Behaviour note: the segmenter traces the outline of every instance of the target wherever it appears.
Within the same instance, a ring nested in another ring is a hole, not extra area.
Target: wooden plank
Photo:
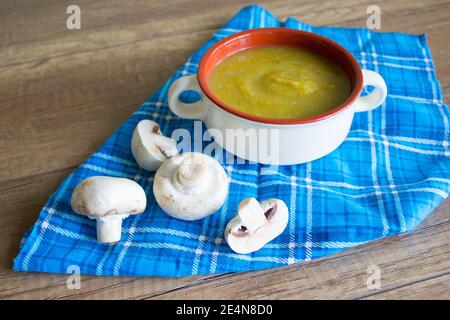
[[[61,21],[59,3],[50,2],[48,14],[37,14],[27,6],[23,17],[11,15],[3,8],[6,26],[14,26],[13,35],[1,33],[6,45],[0,51],[0,60],[3,66],[0,79],[5,85],[0,87],[0,149],[11,151],[0,155],[0,181],[74,166],[99,147],[106,137],[154,90],[161,85],[174,70],[225,20],[226,16],[234,12],[233,6],[217,17],[216,6],[212,3],[199,13],[195,5],[186,4],[188,19],[181,19],[181,10],[168,11],[166,20],[156,13],[164,14],[164,7],[157,1],[155,12],[150,8],[134,18],[135,11],[125,11],[118,15],[116,6],[96,3],[94,9],[86,2],[86,24],[80,32],[67,31]],[[412,19],[407,10],[405,15],[402,10],[389,20],[389,12],[398,10],[400,5],[396,2],[388,2],[382,6],[387,12],[382,25],[388,30],[405,30],[419,32],[432,26],[430,40],[439,74],[450,75],[449,52],[449,41],[445,41],[447,34],[438,31],[450,27],[446,13],[450,5],[433,6],[426,12]],[[270,4],[277,15],[284,16],[289,15],[295,6],[297,12],[310,10],[314,6],[315,12],[298,17],[314,24],[326,24],[331,16],[344,20],[348,18],[348,11],[358,12],[358,19],[343,25],[360,27],[365,25],[365,4],[351,1],[335,9],[327,3],[320,5],[310,2],[300,5],[289,1],[284,4],[275,2]],[[23,30],[28,22],[35,26],[38,41],[28,32],[14,30]],[[443,75],[441,82],[446,89],[450,84],[450,79]],[[415,1],[407,1],[404,8],[413,8]],[[414,30],[411,25],[412,21],[420,22]],[[89,24],[91,20],[96,23],[90,30]],[[156,36],[158,30],[164,30],[164,34]],[[205,19],[206,12],[211,15],[211,19]],[[159,19],[150,19],[153,13]]]
[[[216,279],[215,281],[180,289],[161,295],[138,296],[139,298],[190,299],[305,299],[353,299],[365,296],[374,292],[366,286],[368,277],[367,268],[372,265],[379,266],[381,273],[381,290],[389,291],[399,287],[403,287],[431,277],[447,274],[450,269],[450,262],[448,258],[450,253],[450,220],[434,227],[427,227],[412,233],[373,242],[357,248],[347,250],[328,258],[294,266],[267,271],[249,272]],[[436,292],[422,292],[421,297],[448,297],[448,290],[445,296],[438,296]],[[450,283],[446,287],[450,290]]]
[[[4,241],[0,242],[1,261],[7,261],[0,276],[0,298],[31,299],[42,297],[56,299],[104,299],[155,298],[170,299],[181,298],[204,299],[205,297],[223,299],[300,298],[304,299],[327,298],[362,298],[375,293],[365,287],[366,271],[369,265],[378,265],[382,273],[382,292],[393,290],[399,287],[406,287],[431,276],[439,275],[450,270],[450,262],[448,258],[450,247],[450,200],[446,201],[411,234],[385,239],[347,250],[320,260],[284,268],[244,273],[220,275],[209,275],[197,277],[170,278],[106,277],[82,276],[81,290],[68,290],[66,284],[68,276],[30,273],[13,273],[9,271],[12,260],[23,232],[36,217],[25,213],[41,206],[47,196],[38,190],[56,187],[59,179],[65,176],[68,172],[62,171],[43,176],[34,177],[25,182],[21,181],[1,187],[0,203],[6,203],[5,212],[13,212],[17,208],[16,215],[0,216],[0,232],[4,237]]]
[[[11,269],[14,256],[17,254],[20,242],[25,231],[33,225],[37,218],[37,216],[50,194],[54,191],[65,176],[73,169],[69,168],[46,174],[10,181],[6,183],[0,183],[0,233],[6,236],[0,242],[0,270],[3,271]]]
[[[446,300],[450,299],[450,273],[445,274],[436,276],[426,280],[422,281],[409,285],[403,286],[392,290],[384,291],[365,297],[364,299],[399,299],[412,300],[431,299],[429,300],[437,299]]]
[[[192,52],[192,39],[185,36],[172,37],[172,42],[162,39],[143,46],[148,47],[145,51],[150,58],[143,56],[137,57],[131,62],[127,57],[137,51],[142,51],[142,43],[119,50],[110,49],[103,54],[84,53],[65,58],[56,58],[37,67],[36,73],[30,71],[14,83],[13,78],[24,72],[29,67],[22,65],[5,69],[0,74],[1,81],[11,83],[8,88],[0,89],[0,112],[0,149],[10,151],[0,155],[0,180],[15,179],[28,175],[37,174],[77,165],[98,148],[117,126],[126,119],[151,92],[162,84],[168,77]],[[19,95],[8,97],[14,91]],[[19,89],[13,90],[14,84]],[[119,61],[130,61],[123,64]]]
[[[225,289],[236,290],[232,286],[235,278],[244,287],[252,283],[255,276],[253,272],[237,275],[227,275],[177,278],[179,279],[110,277],[101,278],[89,276],[82,276],[82,289],[73,291],[67,289],[66,284],[67,276],[61,275],[11,273],[12,259],[16,255],[21,237],[28,227],[34,223],[37,214],[49,195],[73,168],[68,168],[56,172],[0,183],[0,202],[2,206],[0,213],[0,233],[4,236],[0,244],[0,271],[0,298],[21,298],[25,299],[41,297],[52,298],[117,298],[150,297],[173,298],[165,295],[166,292],[176,290],[177,297],[186,290],[194,290],[198,284],[213,283],[218,279],[228,279],[226,284],[221,284]],[[424,270],[428,273],[442,272],[442,267],[439,263],[442,254],[435,255],[434,246],[438,243],[448,248],[448,237],[442,242],[434,228],[445,226],[450,229],[449,221],[450,200],[447,200],[429,217],[420,225],[419,230],[426,229],[425,237],[420,231],[408,236],[407,240],[398,239],[391,244],[392,239],[382,240],[376,249],[371,249],[371,245],[358,247],[326,258],[320,262],[281,269],[283,273],[278,277],[291,277],[296,278],[306,270],[316,279],[322,279],[325,283],[306,291],[320,296],[330,280],[337,277],[345,280],[352,275],[357,276],[353,269],[347,270],[348,274],[343,271],[349,266],[367,264],[366,252],[372,252],[384,261],[383,251],[390,252],[403,263],[412,263],[407,267],[410,273],[414,276]],[[397,279],[406,279],[397,273],[383,275],[385,283],[395,288]],[[258,281],[277,275],[277,270],[260,271],[257,276]],[[294,281],[296,288],[309,285],[308,278]],[[424,269],[424,264],[417,264],[412,260],[408,260],[410,255],[429,265]],[[214,287],[200,287],[195,290],[218,292]],[[302,291],[298,297],[310,298],[313,296],[305,296]],[[336,264],[343,266],[336,274]],[[196,297],[189,291],[188,296]],[[418,242],[421,249],[415,248]],[[407,280],[414,282],[416,278]],[[410,237],[415,241],[411,243]]]
[[[82,276],[81,290],[68,290],[66,286],[67,276],[25,273],[8,273],[0,274],[0,298],[31,299],[40,297],[62,299],[72,298],[77,299],[127,299],[131,298],[186,299],[203,299],[207,298],[230,299],[259,299],[263,298],[288,299],[366,298],[389,297],[400,297],[395,292],[409,292],[408,288],[423,288],[418,283],[439,279],[444,280],[450,266],[447,258],[449,253],[448,240],[437,245],[429,238],[438,236],[440,240],[447,240],[450,233],[449,220],[436,226],[427,227],[408,235],[381,240],[358,248],[348,250],[315,262],[289,267],[263,271],[199,277],[168,278],[102,277]],[[367,276],[367,268],[370,264],[380,266],[382,286],[380,290],[368,290],[366,286]],[[417,289],[414,293],[414,298],[448,298],[449,283],[442,282],[440,291],[429,292]],[[411,259],[411,250],[417,258]]]

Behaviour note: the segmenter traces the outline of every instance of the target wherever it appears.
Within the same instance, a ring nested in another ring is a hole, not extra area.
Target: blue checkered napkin
[[[197,52],[105,142],[103,146],[68,177],[50,198],[42,210],[36,223],[27,234],[14,264],[14,270],[66,273],[71,265],[79,266],[83,274],[146,276],[179,276],[272,268],[322,257],[365,242],[411,230],[448,196],[450,181],[449,140],[449,109],[443,104],[440,86],[437,80],[431,55],[424,35],[419,36],[396,33],[378,33],[363,29],[348,29],[310,26],[291,18],[284,23],[279,22],[269,11],[257,6],[251,6],[243,9],[222,28]],[[170,113],[167,104],[167,91],[170,84],[178,77],[196,72],[201,57],[209,47],[220,39],[239,31],[259,27],[285,27],[304,30],[320,34],[337,41],[353,53],[363,67],[379,72],[386,81],[389,92],[386,103],[372,112],[356,114],[349,136],[337,150],[322,159],[306,164],[281,167],[276,170],[255,164],[238,164],[225,166],[230,179],[230,192],[225,204],[217,213],[200,221],[184,222],[169,217],[157,205],[152,194],[152,174],[139,169],[130,152],[131,135],[138,121],[151,118],[159,123],[164,133],[170,135],[175,128],[184,128],[194,132],[194,121],[180,119]],[[99,244],[96,240],[95,221],[76,214],[70,209],[70,197],[75,186],[83,179],[95,175],[107,175],[134,179],[147,191],[148,206],[144,214],[131,217],[124,221],[122,241],[114,245]],[[256,253],[245,255],[234,254],[224,242],[223,231],[226,224],[235,214],[238,203],[246,197],[255,197],[261,200],[273,197],[283,199],[290,209],[289,225],[283,234]]]

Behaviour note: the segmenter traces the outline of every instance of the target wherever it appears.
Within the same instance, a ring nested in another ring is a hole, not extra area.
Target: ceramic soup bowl
[[[313,33],[284,28],[262,28],[238,33],[223,39],[210,48],[201,59],[197,73],[179,78],[169,88],[169,106],[172,112],[182,118],[203,120],[210,133],[221,147],[238,157],[263,164],[282,165],[300,164],[320,158],[335,150],[345,139],[348,134],[355,112],[365,112],[376,108],[383,103],[387,95],[386,83],[378,73],[368,70],[362,70],[354,57],[344,48],[330,39]],[[344,102],[327,112],[313,117],[301,119],[271,119],[244,113],[232,106],[224,103],[213,94],[208,83],[212,72],[219,63],[231,55],[242,50],[263,46],[286,46],[303,48],[322,56],[341,67],[347,75],[351,85],[351,92]],[[202,98],[195,103],[183,103],[178,96],[187,89],[197,91]],[[372,86],[373,90],[368,95],[360,96],[363,86]]]

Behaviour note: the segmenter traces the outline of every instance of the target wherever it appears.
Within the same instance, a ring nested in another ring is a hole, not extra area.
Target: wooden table
[[[66,7],[73,2],[56,0],[34,1],[5,0],[0,2],[0,232],[0,298],[55,298],[59,299],[82,298],[166,298],[204,299],[209,298],[301,298],[374,299],[397,298],[450,298],[450,201],[446,201],[412,233],[380,240],[312,262],[273,270],[231,274],[164,279],[160,278],[106,277],[82,276],[80,290],[69,290],[66,285],[67,275],[16,273],[11,270],[12,260],[16,254],[22,234],[34,223],[41,208],[60,182],[90,154],[95,151],[120,123],[144,100],[216,30],[242,7],[252,1],[157,0],[124,2],[119,0],[75,1],[81,8],[81,30],[67,30],[66,25]],[[258,2],[282,19],[292,15],[310,24],[352,27],[366,27],[367,6],[375,3],[381,7],[382,31],[395,31],[427,34],[447,105],[450,99],[450,4],[449,0],[361,1],[274,0]],[[369,290],[366,285],[368,265],[378,265],[381,270],[381,290]]]

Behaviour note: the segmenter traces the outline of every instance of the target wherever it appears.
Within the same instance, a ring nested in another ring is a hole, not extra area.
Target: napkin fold
[[[319,258],[373,240],[412,230],[448,195],[450,183],[449,174],[449,110],[442,100],[442,95],[425,35],[374,32],[369,30],[311,26],[291,18],[282,23],[268,11],[258,6],[250,6],[241,10],[183,65],[169,79],[164,86],[140,106],[114,133],[101,148],[65,179],[43,208],[35,224],[26,234],[14,264],[14,270],[56,273],[68,273],[75,266],[84,274],[126,276],[164,276],[168,277],[243,271],[278,267]],[[143,171],[136,165],[130,150],[131,135],[138,121],[145,119],[157,120],[166,136],[177,128],[184,128],[193,133],[194,129],[207,130],[190,120],[179,119],[168,110],[167,93],[170,84],[178,77],[196,72],[201,57],[209,47],[222,38],[243,30],[261,27],[286,27],[317,33],[332,39],[347,48],[357,59],[362,68],[378,71],[386,81],[389,92],[386,102],[374,111],[356,114],[348,137],[338,149],[321,159],[305,164],[273,168],[255,164],[223,164],[230,179],[230,191],[224,206],[216,213],[200,221],[186,222],[171,218],[158,207],[152,193],[152,181],[154,173]],[[70,208],[70,198],[73,190],[80,181],[92,175],[106,175],[133,179],[143,187],[148,197],[148,205],[144,214],[130,217],[123,222],[122,241],[116,244],[102,244],[97,242],[95,221],[76,214]],[[249,255],[239,255],[231,251],[224,241],[223,232],[227,223],[235,214],[239,202],[246,197],[255,197],[260,200],[274,197],[284,200],[289,208],[290,222],[284,233],[257,252]]]

